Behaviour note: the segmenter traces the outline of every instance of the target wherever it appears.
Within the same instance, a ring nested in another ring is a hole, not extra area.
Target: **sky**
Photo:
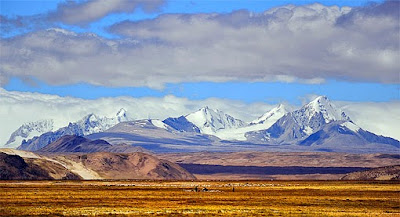
[[[278,103],[284,103],[294,107],[300,106],[317,95],[324,95],[349,110],[366,128],[392,137],[400,127],[395,122],[398,115],[389,112],[389,104],[399,111],[400,89],[400,46],[399,1],[366,1],[362,0],[338,1],[325,1],[219,0],[215,1],[121,0],[66,1],[60,0],[44,1],[0,0],[0,111],[0,144],[9,133],[23,123],[49,117],[50,110],[79,102],[68,117],[59,117],[53,113],[51,118],[59,119],[60,126],[91,111],[86,104],[98,105],[94,110],[105,115],[110,115],[118,110],[114,104],[124,107],[124,103],[131,105],[131,113],[135,111],[138,118],[154,117],[163,119],[167,114],[156,108],[157,101],[165,102],[164,109],[175,115],[183,114],[209,103],[247,121],[261,115]],[[389,122],[378,128],[376,123],[363,121],[368,116],[382,116]],[[39,106],[43,101],[56,99],[60,104],[51,108]],[[31,112],[24,110],[24,106],[35,108]],[[22,116],[18,114],[19,109],[27,114]],[[183,107],[173,107],[178,103],[182,103]],[[355,108],[365,110],[355,112]]]

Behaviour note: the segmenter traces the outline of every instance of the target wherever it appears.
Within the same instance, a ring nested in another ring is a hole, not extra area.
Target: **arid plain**
[[[110,215],[147,216],[196,216],[200,215],[211,216],[350,216],[400,216],[400,183],[396,181],[376,181],[372,182],[350,181],[188,181],[184,182],[166,181],[23,181],[0,181],[0,216],[7,216],[70,216],[95,215],[99,216]]]

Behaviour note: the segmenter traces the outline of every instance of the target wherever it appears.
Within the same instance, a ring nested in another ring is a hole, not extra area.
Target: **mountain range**
[[[369,153],[379,152],[390,153],[398,153],[400,146],[397,140],[387,137],[376,135],[361,128],[354,123],[348,115],[338,108],[325,96],[319,96],[299,109],[292,111],[286,109],[284,105],[280,105],[248,123],[235,118],[223,112],[206,106],[192,113],[178,117],[171,117],[164,120],[134,120],[126,115],[126,111],[122,108],[113,118],[101,117],[91,114],[76,122],[71,123],[67,126],[54,131],[50,131],[23,141],[17,149],[24,150],[36,151],[66,135],[84,136],[90,139],[101,139],[115,145],[124,143],[131,146],[140,147],[157,152],[215,151],[241,151],[245,150],[260,151],[317,151],[340,152]],[[22,134],[19,128],[11,137],[16,138],[28,137],[29,133]],[[50,129],[34,129],[39,133]]]
[[[110,118],[106,117],[100,117],[94,114],[90,114],[84,117],[80,120],[76,122],[71,123],[67,126],[61,128],[55,131],[48,131],[40,135],[35,136],[31,133],[25,134],[18,134],[18,130],[12,134],[12,136],[25,137],[18,148],[22,150],[29,150],[34,151],[39,149],[65,135],[75,135],[82,136],[89,135],[95,133],[104,131],[117,124],[121,122],[132,120],[127,115],[125,109],[121,108],[116,114],[115,116]],[[5,147],[11,147],[6,144]],[[42,128],[41,131],[45,131]]]

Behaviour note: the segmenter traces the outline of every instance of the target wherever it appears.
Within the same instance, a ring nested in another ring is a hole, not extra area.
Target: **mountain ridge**
[[[131,145],[123,144],[112,145],[106,141],[101,139],[95,140],[91,140],[80,136],[72,135],[64,135],[55,141],[36,151],[42,153],[84,153],[103,152],[120,153],[143,152],[150,152],[140,147],[136,147]]]
[[[19,149],[36,151],[65,135],[73,135],[84,136],[91,139],[103,139],[113,145],[124,143],[128,145],[140,146],[151,151],[162,152],[167,151],[243,151],[247,150],[272,151],[325,151],[376,152],[380,151],[392,153],[399,147],[399,141],[391,138],[376,135],[360,128],[347,114],[337,107],[325,96],[320,96],[296,110],[289,111],[281,104],[260,116],[260,117],[249,123],[244,122],[216,109],[212,109],[206,106],[194,112],[174,118],[170,117],[163,120],[153,119],[131,121],[126,114],[126,110],[121,109],[114,118],[104,119],[100,118],[94,114],[89,114],[82,119],[56,131],[46,133],[22,143]]]
[[[44,133],[42,135],[31,138],[33,139],[23,140],[21,144],[17,149],[25,150],[34,151],[38,150],[47,145],[55,141],[59,138],[65,135],[73,135],[82,136],[89,135],[94,133],[101,132],[113,126],[118,123],[125,121],[132,120],[127,115],[125,109],[121,108],[116,114],[115,116],[110,118],[106,117],[100,117],[92,113],[85,116],[81,119],[75,122],[70,122],[67,126],[60,128],[57,130]]]
[[[21,144],[24,139],[30,139],[36,136],[40,136],[40,135],[49,131],[53,130],[54,123],[52,119],[48,119],[46,120],[42,120],[25,123],[12,133],[7,141],[3,146],[5,147],[9,147],[13,148],[17,147]]]

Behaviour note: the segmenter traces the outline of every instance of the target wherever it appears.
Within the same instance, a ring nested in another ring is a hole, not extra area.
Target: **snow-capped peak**
[[[199,128],[202,133],[209,134],[215,134],[216,131],[223,129],[239,128],[245,125],[243,121],[236,119],[229,115],[221,111],[212,109],[206,106],[193,113],[186,115],[185,118]]]
[[[331,103],[329,99],[325,96],[319,96],[313,100],[309,103],[305,105],[300,109],[291,113],[295,121],[301,128],[303,132],[307,135],[311,134],[320,128],[320,127],[333,121],[351,121],[349,117],[341,110]]]
[[[116,117],[118,119],[118,123],[119,122],[129,121],[130,120],[127,115],[127,111],[123,108],[122,108],[117,112]]]
[[[126,115],[126,110],[123,108],[122,108],[117,112],[116,116],[119,117],[127,116]]]
[[[121,122],[132,120],[127,116],[125,108],[121,108],[116,114],[115,117],[107,118],[109,117],[100,117],[92,113],[84,117],[84,118],[77,122],[77,123],[80,127],[82,129],[83,135],[88,135],[90,134],[104,131],[113,126]]]
[[[278,106],[272,109],[255,120],[249,123],[251,124],[261,124],[265,122],[270,122],[273,120],[274,120],[273,122],[277,121],[277,120],[285,115],[288,111],[283,104],[279,104]]]
[[[339,120],[347,121],[351,121],[349,117],[341,110],[331,103],[329,99],[325,96],[319,96],[313,100],[309,103],[305,105],[300,109],[296,111],[292,112],[292,115],[295,120],[302,128],[304,133],[308,135],[312,134],[315,130],[319,128],[323,125],[329,123],[333,121],[341,121]]]
[[[99,120],[99,117],[96,115],[92,113],[89,114],[82,119],[82,122],[89,123],[94,122]]]
[[[320,113],[323,117],[325,121],[325,123],[328,123],[332,121],[343,120],[350,120],[348,116],[342,111],[330,102],[330,100],[325,96],[319,96],[309,103],[300,110],[304,111],[307,116],[309,120],[313,117],[313,115]]]

